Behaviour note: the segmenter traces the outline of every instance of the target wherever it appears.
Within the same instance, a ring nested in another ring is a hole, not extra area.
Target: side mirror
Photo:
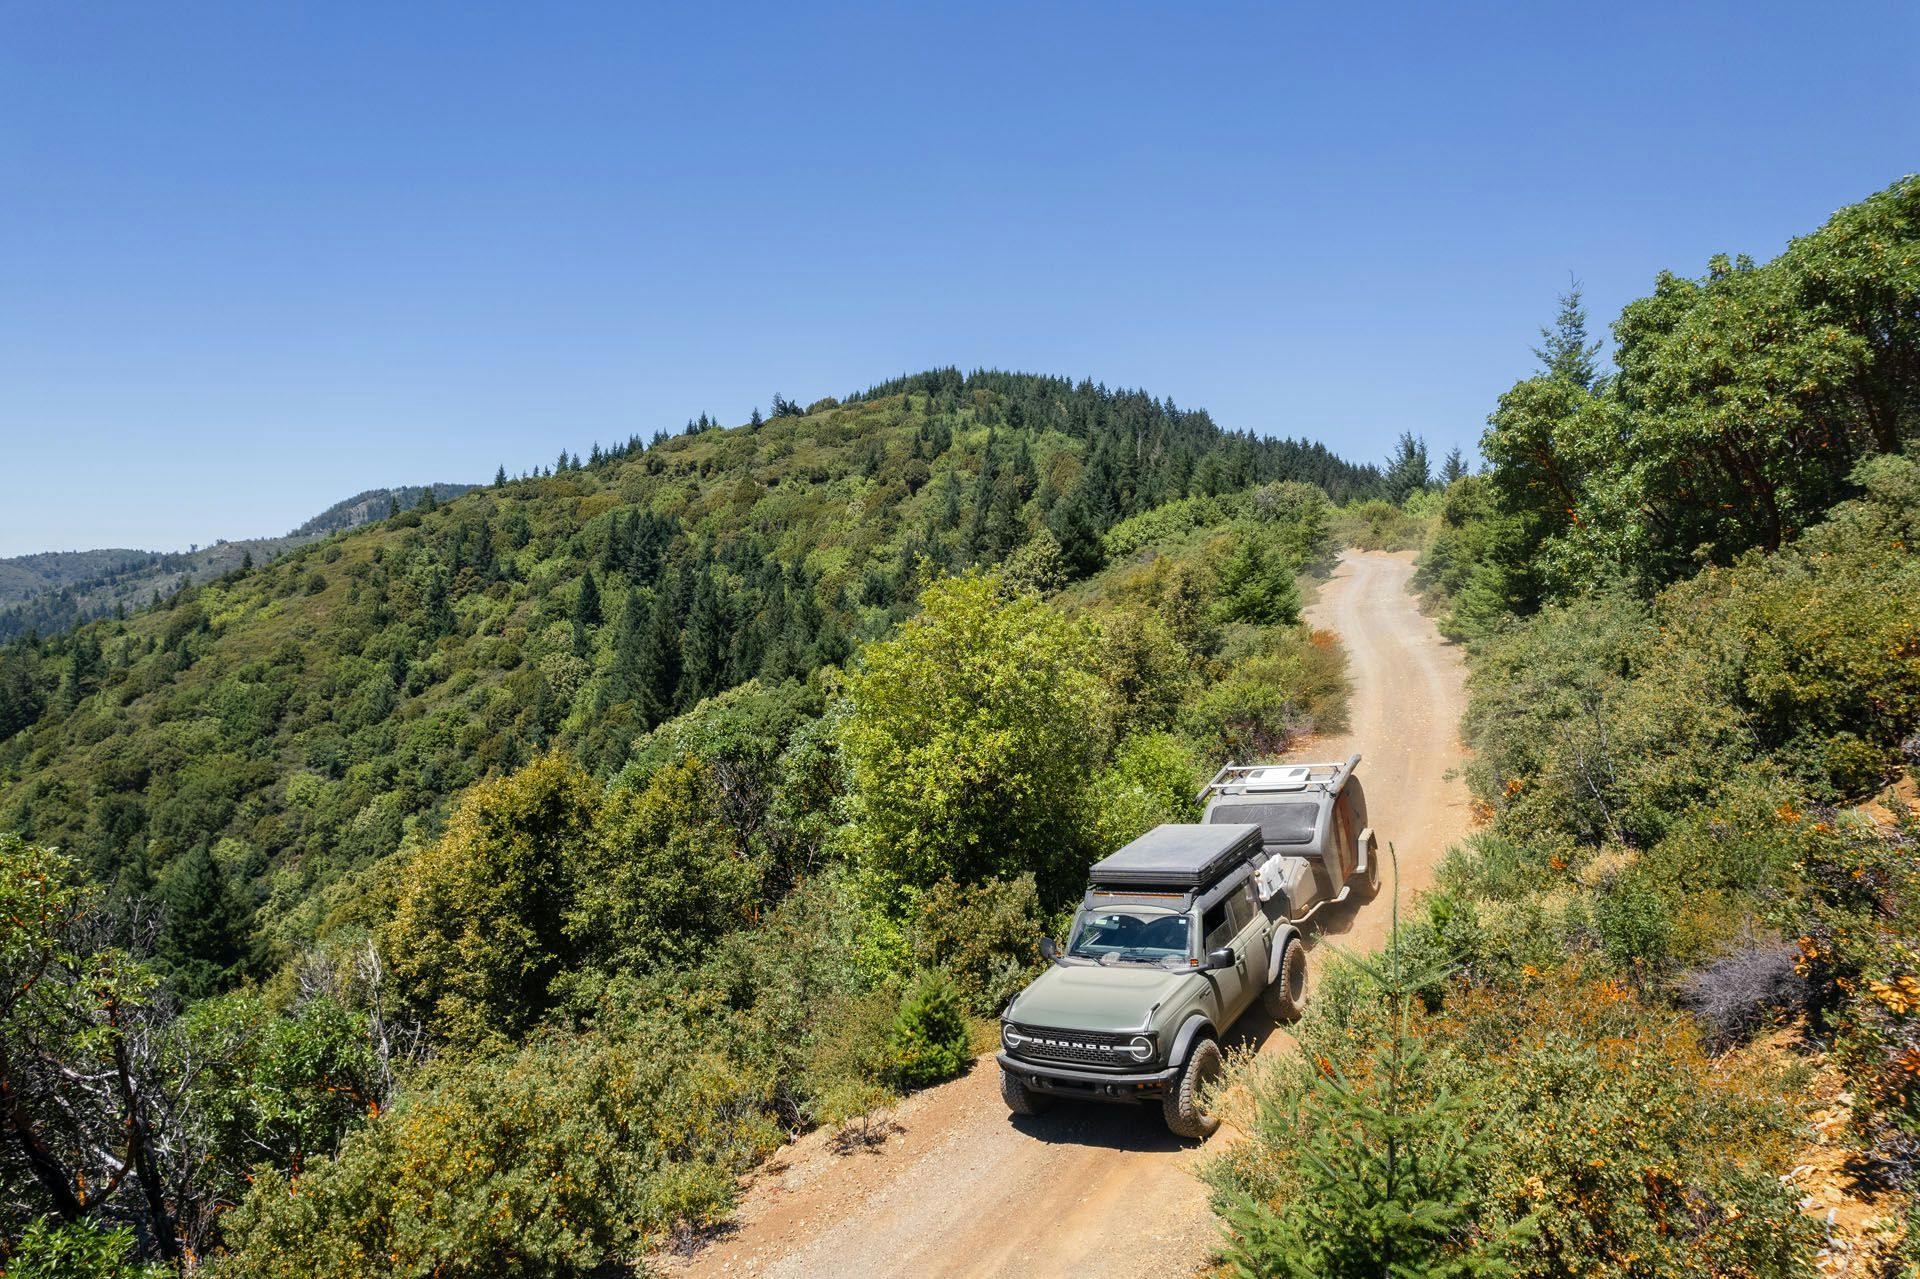
[[[1042,936],[1039,941],[1039,951],[1043,958],[1051,962],[1058,962],[1058,949],[1053,939],[1049,936]]]
[[[1206,970],[1220,970],[1234,967],[1238,960],[1231,946],[1219,948],[1208,953],[1202,966]]]

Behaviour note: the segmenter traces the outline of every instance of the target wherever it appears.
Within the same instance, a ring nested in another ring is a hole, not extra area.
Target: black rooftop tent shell
[[[1095,886],[1130,887],[1154,886],[1190,890],[1204,888],[1239,864],[1255,858],[1262,852],[1261,829],[1258,825],[1199,824],[1167,824],[1156,827],[1093,865],[1088,876]]]

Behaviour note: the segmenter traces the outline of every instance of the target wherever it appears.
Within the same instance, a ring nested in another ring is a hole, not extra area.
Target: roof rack
[[[1235,764],[1229,760],[1197,794],[1195,802],[1203,802],[1211,793],[1236,794],[1270,791],[1274,792],[1320,790],[1330,794],[1337,793],[1361,761],[1361,754],[1355,753],[1343,763],[1273,764]]]

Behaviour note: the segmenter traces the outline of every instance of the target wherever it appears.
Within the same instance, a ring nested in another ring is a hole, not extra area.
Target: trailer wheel
[[[1163,1098],[1163,1112],[1167,1128],[1176,1136],[1203,1141],[1219,1128],[1219,1120],[1205,1109],[1202,1096],[1203,1088],[1218,1078],[1223,1066],[1223,1059],[1217,1043],[1212,1038],[1201,1038],[1195,1042],[1182,1072]]]
[[[1298,1020],[1304,1010],[1307,993],[1307,964],[1304,946],[1296,939],[1289,939],[1283,952],[1276,975],[1263,992],[1263,1004],[1275,1021],[1284,1024]]]
[[[1001,1091],[1003,1100],[1012,1114],[1024,1116],[1038,1115],[1049,1107],[1054,1098],[1030,1088],[1019,1078],[1002,1068],[1001,1077]]]

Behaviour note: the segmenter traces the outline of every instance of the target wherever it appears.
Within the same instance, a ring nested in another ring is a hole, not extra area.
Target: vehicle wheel
[[[1053,1100],[1050,1096],[1031,1089],[1020,1079],[1003,1068],[1001,1074],[1001,1091],[1004,1102],[1012,1114],[1027,1116],[1037,1115],[1046,1110]]]
[[[1264,1006],[1275,1021],[1283,1024],[1296,1021],[1304,1010],[1307,992],[1307,965],[1305,947],[1296,939],[1290,939],[1282,955],[1276,976],[1263,992]]]
[[[1378,894],[1382,882],[1380,853],[1377,847],[1368,851],[1367,866],[1362,883],[1362,890],[1365,899],[1370,900]]]
[[[1204,1140],[1219,1128],[1219,1120],[1204,1109],[1201,1095],[1204,1088],[1218,1078],[1224,1062],[1216,1041],[1205,1037],[1195,1043],[1183,1070],[1163,1099],[1163,1111],[1167,1127],[1174,1135],[1195,1140]]]

